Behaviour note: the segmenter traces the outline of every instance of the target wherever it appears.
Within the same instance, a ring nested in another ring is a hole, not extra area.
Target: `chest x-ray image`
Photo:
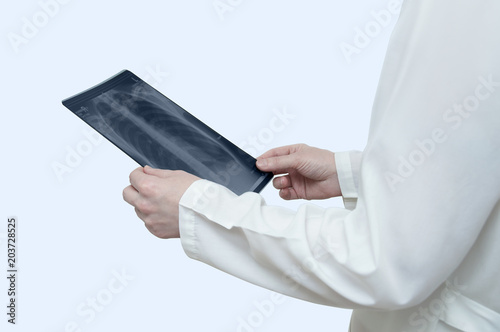
[[[240,149],[131,72],[125,70],[95,87],[63,101],[65,106],[142,166],[148,165],[155,168],[174,170],[183,170],[208,180],[224,185],[237,194],[249,191],[259,192],[272,179],[272,174],[262,172],[256,168],[254,158]]]

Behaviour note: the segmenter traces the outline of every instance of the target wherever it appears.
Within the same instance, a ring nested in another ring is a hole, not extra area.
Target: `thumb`
[[[170,171],[151,167],[151,166],[146,165],[144,168],[144,173],[150,175],[159,177],[164,178],[167,176]]]
[[[259,157],[256,164],[259,169],[263,171],[278,173],[284,173],[288,172],[288,170],[292,169],[296,169],[298,161],[296,154],[288,155],[273,157],[265,158]]]

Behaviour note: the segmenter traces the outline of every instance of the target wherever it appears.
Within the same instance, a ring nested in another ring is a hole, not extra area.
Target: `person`
[[[353,309],[350,332],[433,331],[500,331],[500,107],[500,1],[408,0],[403,3],[399,19],[390,40],[373,107],[368,141],[363,151],[330,152],[300,144],[273,149],[258,158],[257,165],[261,170],[275,172],[274,184],[283,199],[318,199],[342,195],[346,208],[322,208],[306,203],[295,212],[276,206],[267,206],[259,194],[247,193],[238,196],[223,187],[180,171],[159,170],[148,167],[135,169],[130,176],[131,185],[124,190],[124,199],[135,207],[137,214],[153,234],[162,238],[179,238],[187,255],[250,282],[287,295],[320,304]]]

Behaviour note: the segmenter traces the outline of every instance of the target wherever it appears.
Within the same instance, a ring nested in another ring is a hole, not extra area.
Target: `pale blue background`
[[[390,1],[361,0],[341,1],[222,1],[234,5],[223,21],[214,9],[212,0],[196,1],[94,1],[70,1],[59,8],[33,38],[16,52],[9,41],[9,33],[21,34],[24,18],[30,20],[42,10],[38,1],[2,1],[0,13],[1,39],[1,132],[0,266],[3,276],[6,269],[5,235],[7,218],[15,215],[19,220],[18,326],[6,324],[7,283],[4,277],[0,282],[0,331],[61,332],[70,321],[76,322],[82,331],[237,331],[239,318],[246,319],[257,311],[254,303],[270,299],[271,292],[246,283],[186,257],[178,240],[159,240],[150,234],[121,195],[129,174],[138,165],[107,141],[95,147],[74,170],[59,181],[52,168],[54,162],[64,163],[68,146],[73,149],[86,140],[82,132],[87,126],[62,106],[60,101],[126,68],[146,79],[151,68],[170,73],[159,80],[148,78],[158,89],[241,147],[249,137],[267,132],[275,108],[285,108],[296,116],[284,129],[265,141],[259,153],[273,147],[300,142],[333,150],[363,149],[368,132],[370,112],[387,43],[396,17],[349,64],[338,46],[343,42],[352,43],[356,27],[363,27],[373,19],[369,12],[386,8]],[[254,331],[347,331],[350,311],[311,304],[288,298],[276,308]],[[90,297],[97,297],[122,268],[135,278],[89,323],[75,310]],[[262,193],[268,203],[296,208],[305,202],[283,202],[269,185]],[[325,206],[341,206],[341,200],[315,202]]]

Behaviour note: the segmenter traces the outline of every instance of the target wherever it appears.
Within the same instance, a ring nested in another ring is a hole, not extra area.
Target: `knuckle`
[[[129,174],[129,181],[132,182],[133,178],[135,178],[138,171],[140,169],[138,168],[136,169]]]
[[[155,182],[154,181],[146,180],[138,184],[138,189],[141,194],[148,197],[153,196],[157,194],[157,187]]]
[[[153,214],[155,211],[154,205],[149,202],[150,201],[144,200],[140,200],[142,201],[137,202],[136,206],[139,211],[144,214],[147,215]]]

